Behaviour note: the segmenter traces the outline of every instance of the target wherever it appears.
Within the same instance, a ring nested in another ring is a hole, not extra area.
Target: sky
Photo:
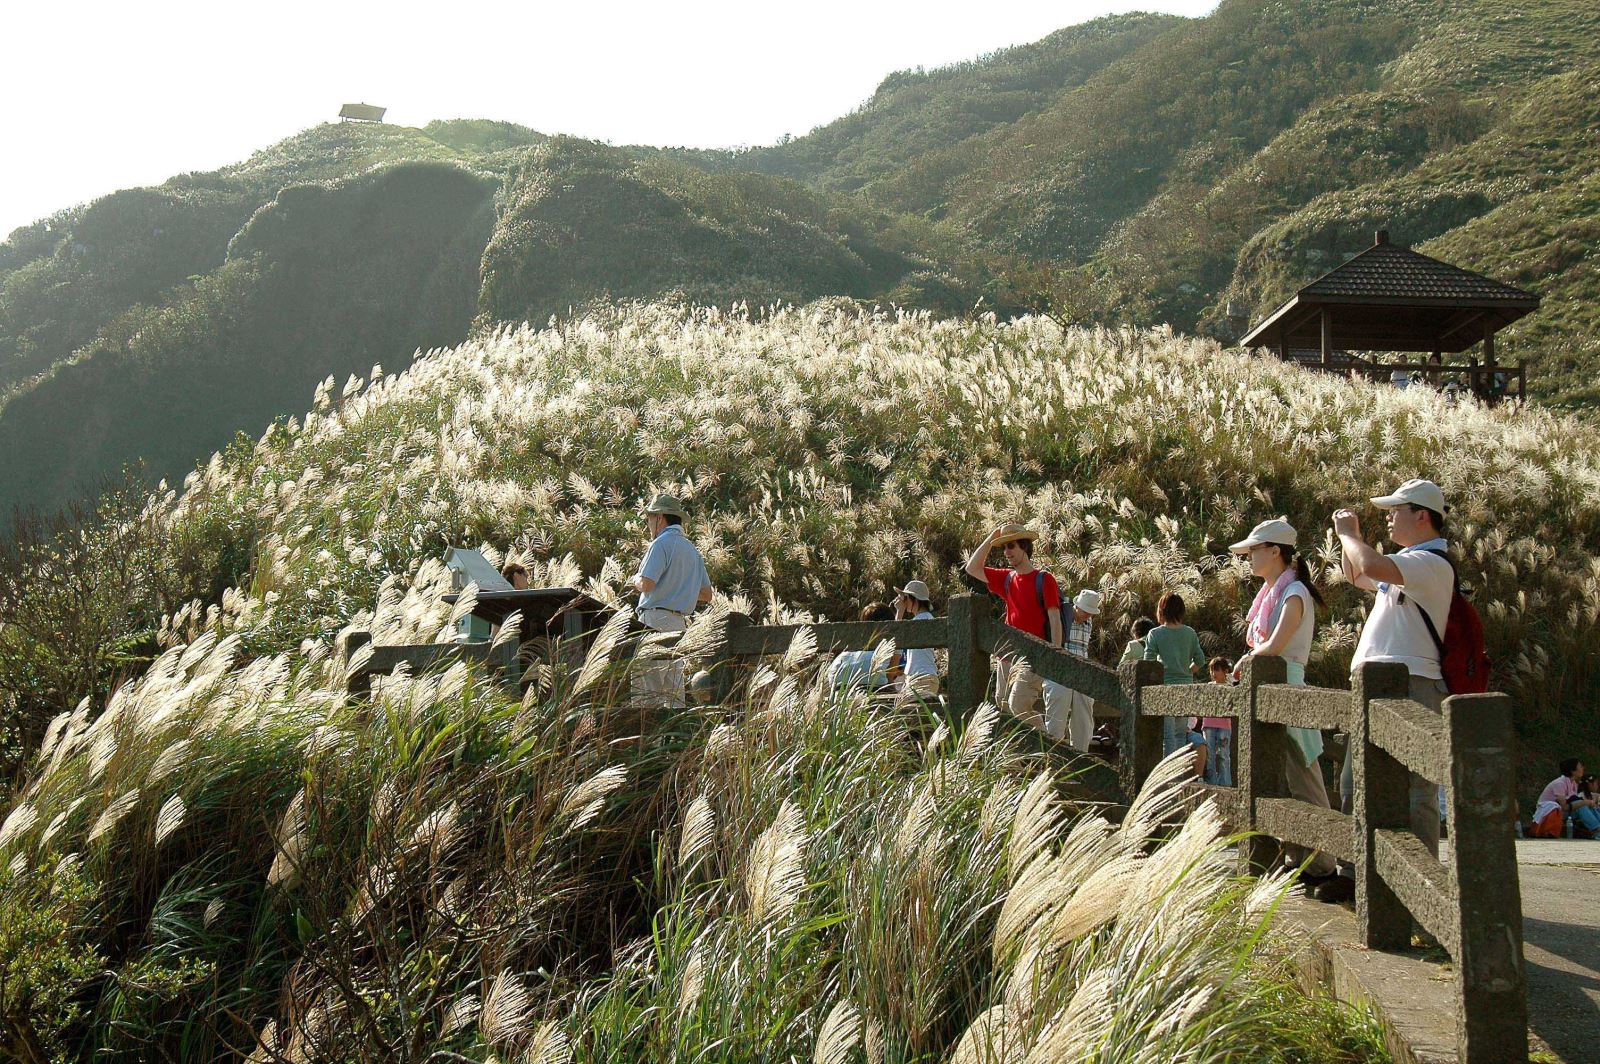
[[[336,115],[343,102],[366,102],[388,107],[387,121],[409,126],[456,117],[490,118],[617,143],[717,147],[768,144],[787,134],[798,135],[854,109],[890,71],[963,61],[1110,12],[1153,9],[1197,17],[1214,8],[1216,0],[1062,0],[1039,2],[816,0],[805,5],[745,2],[611,3],[356,3],[277,0],[272,3],[9,0],[0,18],[6,48],[0,67],[0,123],[8,158],[0,173],[0,233],[118,189],[158,183],[179,172],[214,169]]]

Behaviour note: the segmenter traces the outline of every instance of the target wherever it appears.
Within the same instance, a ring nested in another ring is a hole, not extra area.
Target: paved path
[[[1519,840],[1517,845],[1524,920],[1524,950],[1529,986],[1530,1027],[1557,1055],[1571,1064],[1600,1061],[1600,840]]]
[[[1535,1044],[1566,1064],[1600,1063],[1600,840],[1519,840],[1517,846],[1524,918],[1524,951],[1529,988],[1529,1024]],[[1390,1045],[1398,1064],[1452,1064],[1455,1060],[1454,977],[1435,951],[1370,952],[1362,948],[1351,908],[1303,901],[1291,907],[1291,916],[1312,935],[1317,947],[1309,958],[1316,976],[1345,1000],[1365,998],[1379,1002],[1387,1022]]]

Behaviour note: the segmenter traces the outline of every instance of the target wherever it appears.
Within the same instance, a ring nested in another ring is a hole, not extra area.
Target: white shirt
[[[864,687],[870,691],[878,689],[888,683],[887,671],[873,669],[874,651],[868,650],[840,652],[830,664],[830,684],[836,688],[853,687]]]
[[[1280,656],[1287,661],[1304,665],[1308,663],[1316,623],[1315,612],[1315,602],[1308,587],[1302,581],[1296,580],[1288,585],[1280,597],[1266,626],[1269,635],[1276,630],[1284,608],[1291,599],[1297,597],[1302,600],[1302,619]]]
[[[935,652],[931,647],[905,650],[905,672],[907,676],[930,675],[938,675]],[[932,612],[924,610],[917,613],[911,620],[934,620]]]
[[[1397,662],[1405,665],[1413,677],[1442,679],[1438,648],[1422,619],[1418,606],[1427,610],[1440,637],[1444,636],[1454,589],[1454,577],[1450,562],[1427,551],[1446,549],[1447,540],[1439,538],[1409,547],[1389,557],[1402,573],[1402,585],[1378,584],[1365,577],[1356,585],[1377,592],[1375,603],[1363,629],[1352,660],[1352,670],[1367,662]]]

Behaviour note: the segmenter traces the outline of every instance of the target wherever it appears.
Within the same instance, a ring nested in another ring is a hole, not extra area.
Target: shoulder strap
[[[1043,591],[1043,583],[1044,571],[1041,569],[1036,569],[1036,593],[1042,617],[1045,618],[1047,637],[1048,639],[1048,610],[1046,606]]]
[[[1415,605],[1431,638],[1437,649],[1442,663],[1445,653],[1444,642],[1436,628],[1427,610],[1418,603],[1408,598],[1402,589],[1400,596],[1402,604],[1410,602]],[[1444,559],[1451,568],[1453,580],[1452,605],[1455,596],[1460,594],[1459,575],[1447,551],[1436,549],[1430,549],[1424,553],[1432,554]]]

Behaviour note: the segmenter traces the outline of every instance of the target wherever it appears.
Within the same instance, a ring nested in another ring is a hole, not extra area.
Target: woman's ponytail
[[[1285,562],[1294,568],[1297,579],[1307,587],[1316,605],[1325,605],[1325,600],[1313,580],[1306,557],[1297,553],[1294,548],[1280,545],[1280,550],[1283,554]]]

